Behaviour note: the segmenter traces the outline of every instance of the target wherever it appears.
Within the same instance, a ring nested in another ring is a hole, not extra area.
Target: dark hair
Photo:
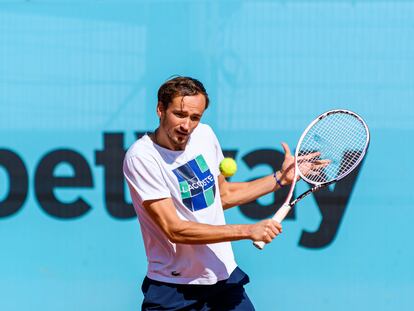
[[[162,103],[164,109],[167,109],[169,105],[175,97],[182,96],[192,96],[200,94],[204,95],[206,102],[205,110],[208,108],[209,102],[209,98],[205,88],[201,82],[194,78],[188,77],[177,76],[168,80],[159,88],[158,93],[158,102]]]

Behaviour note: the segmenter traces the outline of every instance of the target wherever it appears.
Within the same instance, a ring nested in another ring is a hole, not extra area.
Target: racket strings
[[[314,183],[324,183],[335,179],[339,179],[350,171],[360,160],[366,147],[368,138],[368,134],[363,122],[353,115],[348,113],[340,112],[335,112],[326,116],[314,124],[303,138],[298,151],[297,165],[300,172],[304,176],[310,181]]]
[[[364,146],[365,140],[363,137],[358,136],[354,126],[349,127],[349,122],[345,123],[343,119],[338,117],[338,114],[321,120],[317,125],[313,127],[303,144],[304,148],[310,150],[309,145],[314,147],[315,151],[320,152],[322,158],[330,160],[332,164],[330,166],[334,172],[336,166],[340,165],[340,171],[345,172],[357,162],[360,154],[359,152],[346,152],[347,155],[344,159],[344,151],[347,146]],[[318,173],[324,172],[323,176],[319,173],[321,180],[318,181],[323,181],[337,177],[336,174],[331,177],[328,169],[324,167],[320,167],[319,169],[311,171],[313,176],[317,178]],[[344,132],[344,125],[348,126],[347,131]],[[336,130],[332,131],[332,126],[336,126]],[[317,142],[319,146],[315,146],[315,142]]]

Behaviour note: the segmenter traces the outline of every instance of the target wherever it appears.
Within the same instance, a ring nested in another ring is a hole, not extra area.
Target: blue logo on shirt
[[[173,171],[177,178],[180,186],[180,190],[183,203],[189,210],[194,211],[200,210],[208,207],[214,203],[215,193],[215,183],[214,178],[202,155],[199,155],[194,159],[175,169]]]

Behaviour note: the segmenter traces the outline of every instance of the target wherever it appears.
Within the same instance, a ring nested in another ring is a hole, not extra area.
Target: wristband
[[[281,189],[283,186],[281,182],[277,177],[277,171],[275,171],[273,175],[277,184],[280,186]]]

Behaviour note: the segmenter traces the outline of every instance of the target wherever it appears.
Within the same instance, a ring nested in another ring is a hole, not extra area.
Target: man
[[[248,277],[237,265],[234,259],[230,241],[245,239],[270,243],[282,230],[281,225],[273,220],[265,220],[254,224],[234,225],[225,225],[223,210],[252,201],[263,195],[279,189],[282,185],[289,184],[293,177],[293,166],[294,160],[287,145],[283,144],[285,159],[281,170],[271,175],[249,182],[236,183],[227,181],[220,173],[218,168],[223,156],[220,145],[213,131],[208,125],[199,123],[209,104],[208,95],[202,83],[195,79],[186,77],[176,77],[164,83],[158,91],[157,113],[160,123],[156,131],[145,135],[131,146],[126,154],[123,169],[130,191],[134,207],[138,215],[148,260],[148,271],[142,287],[144,295],[142,310],[255,310],[242,285],[248,283]]]

